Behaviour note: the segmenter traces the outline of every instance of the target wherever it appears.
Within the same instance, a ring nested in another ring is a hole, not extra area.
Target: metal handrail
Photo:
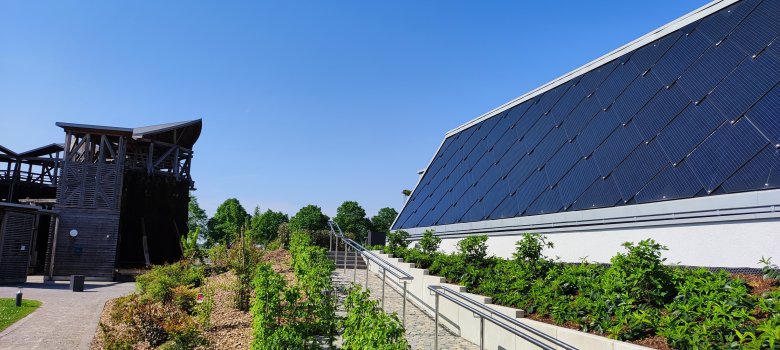
[[[341,233],[341,230],[337,223],[331,221],[329,224],[331,230],[331,234],[335,237],[342,240],[346,244],[350,246],[354,250],[361,253],[366,259],[375,263],[380,266],[383,270],[387,270],[391,274],[400,280],[404,280],[409,281],[414,279],[412,275],[394,265],[390,264],[384,259],[378,256],[360,244],[347,237],[342,233],[340,234],[335,232],[334,225]]]
[[[444,286],[438,285],[433,286],[427,286],[429,290],[435,293],[436,297],[436,312],[435,310],[436,328],[434,342],[434,348],[438,348],[438,327],[439,323],[438,300],[439,295],[461,307],[462,307],[479,316],[481,324],[480,343],[480,348],[484,349],[484,320],[487,320],[499,327],[515,335],[544,350],[553,350],[556,348],[542,342],[535,338],[514,328],[516,326],[560,347],[567,350],[578,350],[578,349],[516,320],[492,309],[467,297],[460,293]],[[512,325],[506,325],[507,322]]]
[[[353,283],[356,283],[357,269],[357,253],[367,260],[367,263],[372,262],[376,263],[381,269],[382,273],[381,304],[381,308],[384,309],[386,277],[388,271],[402,283],[402,288],[403,292],[402,297],[403,301],[402,306],[402,324],[406,327],[407,283],[415,278],[395,265],[390,264],[384,259],[370,251],[360,244],[345,236],[337,223],[329,220],[328,224],[330,228],[331,240],[331,251],[333,244],[333,238],[335,238],[335,262],[338,263],[338,253],[339,237],[344,243],[344,272],[346,275],[347,259],[347,251],[351,246],[356,254],[354,255],[355,261],[353,267]],[[368,265],[366,266],[365,289],[368,290],[369,270]],[[335,232],[338,228],[338,233]]]

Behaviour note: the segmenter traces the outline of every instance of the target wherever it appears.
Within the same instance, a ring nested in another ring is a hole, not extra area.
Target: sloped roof
[[[30,150],[19,154],[19,157],[38,157],[42,156],[56,153],[64,150],[64,144],[53,143],[48,145],[36,148],[37,149]]]
[[[131,136],[135,139],[151,139],[180,145],[186,147],[191,148],[199,137],[202,127],[202,118],[195,120],[185,121],[133,128],[116,127],[71,123],[57,122],[56,125],[65,129],[76,130],[86,132],[109,133]]]
[[[394,229],[423,227],[618,206],[780,187],[780,95],[780,0],[742,0],[703,16],[688,16],[658,36],[634,46],[544,87],[448,133],[393,226]]]

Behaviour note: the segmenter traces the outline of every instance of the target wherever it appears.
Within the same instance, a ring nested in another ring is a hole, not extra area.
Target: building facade
[[[719,267],[757,267],[761,256],[780,256],[780,61],[780,1],[769,0],[723,0],[710,3],[590,63],[448,132],[392,227],[409,231],[414,241],[426,230],[434,230],[443,240],[443,249],[452,250],[459,239],[468,235],[488,234],[490,251],[499,256],[510,257],[520,233],[545,233],[556,247],[547,253],[573,263],[582,259],[605,263],[620,250],[623,242],[652,238],[670,248],[665,255],[670,263]]]

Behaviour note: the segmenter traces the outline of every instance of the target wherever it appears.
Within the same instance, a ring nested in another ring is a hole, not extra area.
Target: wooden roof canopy
[[[198,120],[184,121],[157,125],[132,128],[113,127],[105,126],[81,124],[59,122],[55,124],[64,129],[78,132],[106,134],[131,137],[137,140],[147,140],[164,142],[177,145],[191,149],[199,137],[202,129],[202,119],[196,119]]]

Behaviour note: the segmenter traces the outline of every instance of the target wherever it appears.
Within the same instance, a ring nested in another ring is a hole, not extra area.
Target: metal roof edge
[[[685,26],[720,10],[741,0],[715,0],[664,25],[596,59],[545,84],[486,113],[459,126],[449,131],[445,135],[445,139],[482,121],[509,109],[517,105],[567,82],[574,78],[599,67],[621,56],[626,53],[639,48],[651,42],[669,34]]]

